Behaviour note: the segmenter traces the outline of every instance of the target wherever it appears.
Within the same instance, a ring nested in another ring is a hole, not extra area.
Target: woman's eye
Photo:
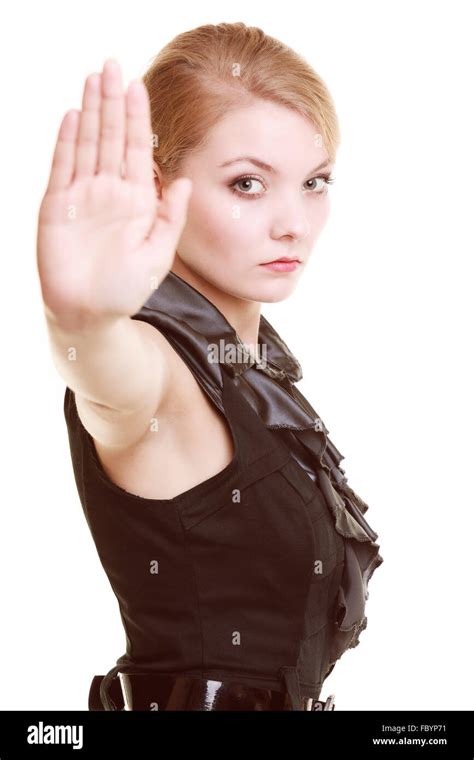
[[[245,176],[234,181],[230,186],[232,192],[242,197],[247,197],[253,199],[260,198],[264,193],[260,191],[252,192],[253,183],[260,184],[263,188],[263,181],[256,177],[249,176]],[[326,176],[315,176],[304,183],[312,194],[320,194],[326,190],[328,185],[334,181],[334,178]]]
[[[258,196],[258,197],[262,194],[259,192],[250,192],[253,183],[258,183],[262,186],[262,181],[254,177],[242,177],[234,182],[231,186],[234,192],[240,195],[245,195],[253,197]]]
[[[322,176],[318,176],[310,179],[304,184],[313,183],[313,184],[309,189],[315,193],[319,193],[325,190],[328,184],[334,181],[330,178]]]

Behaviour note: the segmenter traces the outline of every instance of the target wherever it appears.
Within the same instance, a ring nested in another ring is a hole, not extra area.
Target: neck
[[[171,270],[206,297],[223,315],[235,331],[240,339],[254,356],[258,350],[258,343],[261,303],[244,299],[223,291],[202,277],[198,273],[191,269],[176,254]]]

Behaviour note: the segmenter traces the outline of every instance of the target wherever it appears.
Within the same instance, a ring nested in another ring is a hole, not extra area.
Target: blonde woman
[[[258,28],[235,22],[202,26],[179,35],[160,51],[142,78],[124,90],[119,63],[109,60],[86,79],[81,110],[67,112],[61,125],[38,225],[38,267],[54,362],[65,383],[64,409],[78,494],[101,562],[116,596],[126,636],[126,651],[106,675],[93,677],[88,698],[90,710],[285,710],[334,709],[334,695],[320,700],[323,683],[344,651],[357,645],[366,621],[367,583],[382,561],[374,532],[363,517],[368,505],[351,489],[339,464],[343,457],[328,436],[328,428],[295,384],[303,376],[300,363],[261,312],[261,304],[285,300],[293,293],[329,214],[329,192],[339,139],[337,116],[327,86],[302,57]]]

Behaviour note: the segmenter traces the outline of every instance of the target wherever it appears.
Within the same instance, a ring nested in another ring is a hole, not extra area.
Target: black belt
[[[231,680],[221,681],[185,675],[175,675],[151,672],[145,673],[121,672],[117,665],[105,676],[95,675],[92,681],[89,694],[89,710],[140,710],[144,711],[163,710],[169,711],[174,710],[240,710],[255,711],[300,709],[306,711],[335,710],[334,695],[330,695],[326,701],[302,697],[296,703],[286,691],[281,692],[266,688],[253,687]]]

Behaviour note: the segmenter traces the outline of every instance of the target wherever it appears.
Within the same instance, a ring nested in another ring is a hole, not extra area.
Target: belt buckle
[[[118,675],[120,683],[122,694],[123,703],[124,703],[123,711],[133,711],[133,690],[129,675],[128,673],[119,672]]]
[[[326,701],[320,700],[314,700],[313,698],[309,698],[309,704],[308,709],[312,711],[327,711],[335,709],[335,695],[331,693],[328,697]]]

